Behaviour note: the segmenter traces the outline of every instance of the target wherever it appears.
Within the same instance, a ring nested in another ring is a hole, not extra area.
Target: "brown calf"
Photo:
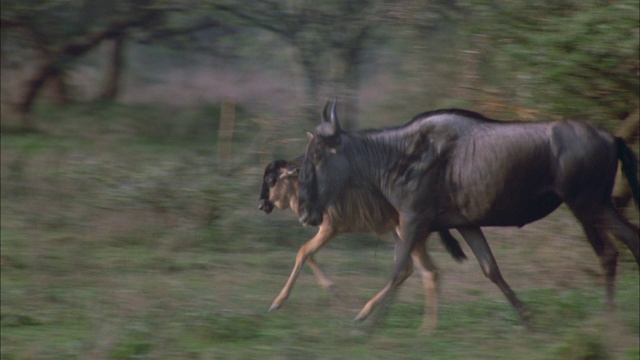
[[[396,259],[402,246],[395,230],[398,225],[398,215],[394,208],[381,197],[364,190],[354,190],[346,193],[342,199],[326,209],[323,218],[316,235],[299,249],[293,270],[287,282],[270,307],[270,311],[279,309],[289,296],[304,262],[308,262],[320,286],[337,295],[338,290],[336,286],[320,268],[313,258],[314,254],[329,241],[341,233],[367,233],[382,234],[394,231]],[[302,157],[292,161],[278,160],[271,163],[266,167],[263,179],[262,190],[259,202],[259,209],[269,213],[276,207],[280,209],[290,209],[298,216],[298,193],[299,189],[298,178]],[[422,277],[426,300],[425,312],[422,327],[426,329],[434,328],[437,316],[434,312],[437,308],[435,266],[426,251],[423,249],[414,251],[413,259],[418,266]],[[457,241],[447,230],[439,234],[447,250],[458,262],[467,258]],[[414,268],[410,262],[403,273],[403,280],[410,276]]]

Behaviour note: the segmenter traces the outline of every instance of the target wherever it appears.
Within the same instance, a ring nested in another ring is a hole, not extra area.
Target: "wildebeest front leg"
[[[284,302],[288,298],[302,267],[307,259],[315,253],[335,235],[334,231],[328,226],[321,225],[316,235],[299,249],[293,269],[288,280],[278,296],[277,297],[272,304],[269,311],[272,311],[280,308]]]
[[[388,311],[388,304],[393,301],[396,293],[392,292],[377,306],[378,310],[372,315],[373,318],[370,324],[373,329],[382,323]],[[394,265],[402,258],[402,254],[404,250],[404,243],[398,234],[394,232]],[[404,282],[413,272],[413,261],[409,258],[405,267],[400,274],[399,282],[398,286]]]
[[[503,279],[498,266],[484,235],[479,227],[466,227],[462,228],[458,228],[458,230],[470,247],[475,255],[485,276],[498,286],[519,314],[522,319],[526,321],[531,315],[529,311],[517,297],[505,280]]]
[[[401,219],[400,224],[400,233],[403,240],[402,250],[397,257],[393,273],[391,279],[383,289],[371,299],[367,303],[359,313],[354,320],[359,321],[365,320],[375,309],[381,303],[406,279],[406,268],[411,262],[410,255],[418,241],[422,241],[428,237],[429,233],[422,231],[418,231],[419,227],[418,222],[410,223]]]

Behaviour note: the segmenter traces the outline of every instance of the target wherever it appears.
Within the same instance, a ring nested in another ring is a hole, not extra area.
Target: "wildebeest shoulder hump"
[[[428,118],[433,116],[442,115],[455,115],[472,119],[490,122],[496,122],[497,120],[492,119],[485,116],[479,113],[473,111],[453,108],[449,109],[442,109],[424,112],[415,116],[410,123],[418,120]]]

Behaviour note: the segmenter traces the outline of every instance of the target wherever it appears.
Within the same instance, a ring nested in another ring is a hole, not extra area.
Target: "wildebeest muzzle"
[[[258,205],[258,209],[263,211],[267,214],[271,213],[274,207],[274,205],[269,201],[265,199],[260,199]]]

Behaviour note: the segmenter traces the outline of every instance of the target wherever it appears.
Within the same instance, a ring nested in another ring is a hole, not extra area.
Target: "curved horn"
[[[336,109],[337,104],[337,100],[334,100],[331,108],[330,121],[334,129],[335,133],[337,133],[341,131],[337,116]]]
[[[329,123],[330,121],[328,113],[329,105],[331,104],[331,100],[328,100],[325,105],[322,115],[322,122],[326,122]]]
[[[316,133],[321,136],[330,137],[335,135],[341,131],[336,111],[337,100],[327,102],[324,108],[323,113],[322,123],[316,128]],[[328,112],[329,106],[330,103],[332,108]]]

